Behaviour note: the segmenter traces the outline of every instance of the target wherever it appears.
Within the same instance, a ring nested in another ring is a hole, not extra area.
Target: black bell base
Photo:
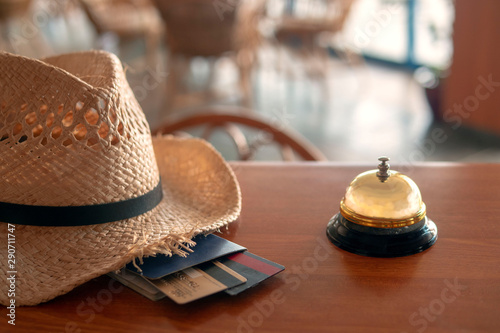
[[[437,239],[437,228],[434,222],[426,217],[421,221],[411,226],[407,227],[385,229],[362,226],[349,221],[338,212],[328,223],[326,232],[328,237],[333,244],[344,250],[360,255],[372,257],[397,257],[406,256],[422,252],[434,244]]]

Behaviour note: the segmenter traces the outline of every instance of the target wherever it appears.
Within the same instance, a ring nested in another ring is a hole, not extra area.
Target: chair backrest
[[[301,25],[305,29],[315,29],[319,32],[336,32],[342,29],[352,6],[354,0],[281,0],[284,4],[281,12],[280,19],[288,25],[296,25],[299,30]]]
[[[115,33],[121,37],[126,36],[138,36],[142,35],[156,23],[155,10],[149,0],[78,0],[90,21],[95,28],[98,34],[102,34],[106,32],[111,32]]]
[[[307,161],[327,161],[326,157],[312,144],[298,133],[280,126],[276,126],[262,118],[257,116],[248,109],[238,108],[212,108],[199,111],[192,115],[167,120],[164,124],[153,130],[153,135],[158,134],[169,134],[186,135],[186,131],[200,126],[203,130],[201,137],[209,141],[212,135],[216,131],[221,131],[225,133],[235,147],[240,160],[250,160],[254,158],[257,151],[265,145],[273,144],[277,144],[280,150],[281,156],[284,161],[290,161],[297,160],[296,156]],[[250,131],[254,133],[251,136],[245,133]]]
[[[229,2],[220,1],[228,6],[234,6],[224,11],[222,16],[220,9],[218,12],[216,5],[218,3],[210,0],[155,0],[154,2],[165,23],[167,42],[170,52],[187,56],[219,56],[224,53],[234,50],[234,45],[233,41],[237,10],[240,0],[234,0]]]
[[[5,20],[7,19],[19,17],[23,15],[27,12],[32,1],[30,0],[0,0],[0,20]]]

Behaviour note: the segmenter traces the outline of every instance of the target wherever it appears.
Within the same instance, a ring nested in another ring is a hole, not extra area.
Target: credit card
[[[184,304],[216,293],[236,286],[245,283],[247,279],[234,271],[216,261],[201,264],[196,267],[188,268],[159,279],[148,280],[168,297],[178,304]]]
[[[232,288],[225,290],[226,293],[230,295],[236,295],[256,285],[266,279],[284,270],[286,268],[279,264],[275,263],[246,251],[245,252],[237,253],[217,260],[222,264],[243,276],[247,279],[247,282]]]
[[[159,254],[154,257],[147,257],[143,259],[143,264],[139,265],[142,271],[142,275],[150,279],[157,279],[187,268],[195,266],[199,264],[213,260],[226,255],[246,250],[246,248],[217,236],[212,234],[206,235],[199,235],[192,239],[197,244],[191,248],[193,252],[186,257],[182,257],[177,255],[169,256]],[[141,274],[131,262],[125,267],[130,271]]]
[[[119,273],[111,272],[107,274],[107,275],[140,294],[149,299],[153,301],[157,301],[161,299],[165,298],[165,294],[164,294],[151,285],[150,282],[143,278],[142,276],[132,273],[125,269],[122,269]]]

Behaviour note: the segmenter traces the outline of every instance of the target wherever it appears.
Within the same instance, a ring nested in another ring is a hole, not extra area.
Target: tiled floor
[[[325,68],[325,78],[308,78],[297,60],[285,55],[280,61],[283,71],[276,71],[277,56],[269,51],[262,66],[255,71],[253,79],[254,107],[257,112],[270,121],[296,130],[318,147],[330,161],[376,161],[377,157],[383,155],[390,156],[395,163],[407,163],[430,161],[500,162],[500,137],[463,127],[455,130],[444,124],[434,122],[422,88],[416,81],[411,72],[369,63],[351,66],[336,58],[332,58]],[[155,90],[147,92],[147,96],[140,101],[153,128],[164,118],[164,81]],[[236,94],[236,74],[229,61],[219,62],[215,81],[219,89],[230,97],[218,102],[222,104],[235,104],[238,98],[231,98],[232,94]],[[128,76],[137,95],[141,95],[140,83],[145,75],[151,75],[151,67],[144,71],[130,72]],[[188,75],[194,81],[203,79],[205,65],[198,63]],[[214,143],[227,159],[231,159],[236,156],[230,152],[231,148],[218,141],[216,136]],[[279,159],[279,155],[264,151],[258,159]],[[437,143],[430,134],[435,129],[443,130],[442,138]],[[164,75],[164,63],[154,70]],[[187,111],[176,109],[178,115]]]

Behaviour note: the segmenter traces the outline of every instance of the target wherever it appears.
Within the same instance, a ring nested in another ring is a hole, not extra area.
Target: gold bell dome
[[[389,171],[388,158],[382,156],[379,160],[382,162],[379,166],[379,170],[373,170],[364,172],[359,175],[350,183],[340,204],[340,211],[343,216],[352,222],[366,226],[381,228],[395,228],[407,226],[417,223],[424,218],[426,209],[421,196],[420,190],[414,181],[407,176],[394,170]]]
[[[380,157],[379,161],[378,170],[372,170],[361,173],[349,184],[343,197],[340,202],[340,211],[328,221],[326,233],[330,241],[341,249],[360,255],[375,257],[397,257],[410,255],[424,251],[437,242],[438,232],[435,223],[426,216],[426,208],[419,189],[415,182],[407,176],[394,170],[389,170],[388,157]]]

